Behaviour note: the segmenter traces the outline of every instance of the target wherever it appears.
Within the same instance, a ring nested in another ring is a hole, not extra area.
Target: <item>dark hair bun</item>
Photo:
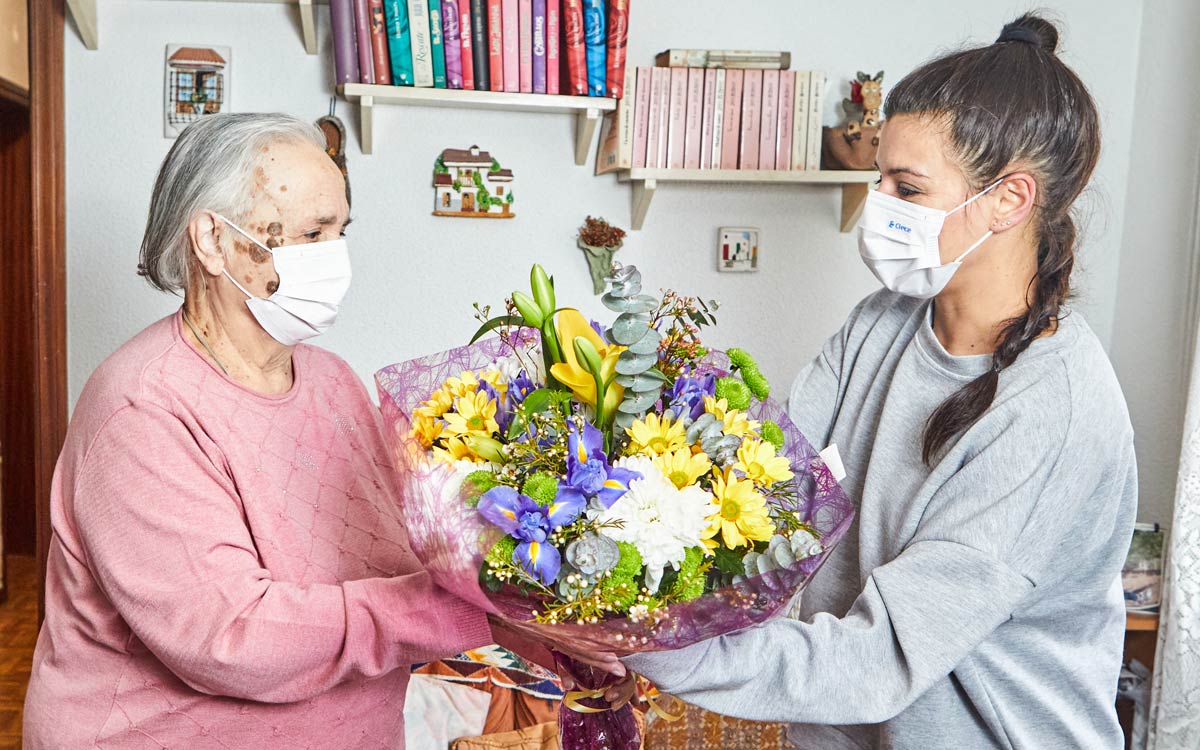
[[[1027,13],[1004,26],[1000,35],[996,40],[997,44],[1010,42],[1031,44],[1045,51],[1052,53],[1056,51],[1059,36],[1057,27],[1051,22],[1035,14]]]

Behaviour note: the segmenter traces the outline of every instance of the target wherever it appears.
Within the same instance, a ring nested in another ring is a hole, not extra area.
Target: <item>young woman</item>
[[[843,485],[858,507],[856,523],[802,598],[799,620],[780,620],[676,652],[628,657],[626,664],[687,701],[718,712],[751,719],[794,722],[790,737],[800,748],[1118,748],[1123,745],[1114,709],[1124,618],[1118,572],[1130,538],[1136,503],[1136,472],[1131,428],[1121,391],[1100,343],[1082,318],[1066,309],[1076,232],[1069,211],[1093,172],[1100,146],[1097,110],[1081,80],[1055,56],[1057,29],[1034,14],[1008,24],[994,44],[937,58],[907,76],[889,93],[877,160],[882,177],[860,220],[860,254],[886,288],[864,300],[794,384],[789,406],[793,420],[817,447],[836,442],[849,472]]]

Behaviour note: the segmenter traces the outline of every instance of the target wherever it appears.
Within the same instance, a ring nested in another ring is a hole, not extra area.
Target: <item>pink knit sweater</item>
[[[410,664],[492,642],[483,613],[433,586],[410,551],[377,412],[356,375],[334,354],[303,344],[294,350],[295,385],[285,396],[269,397],[245,389],[223,376],[183,339],[178,313],[148,327],[97,368],[77,404],[54,478],[45,621],[39,636],[25,709],[24,743],[28,750],[76,748],[255,748],[403,748],[402,708]]]

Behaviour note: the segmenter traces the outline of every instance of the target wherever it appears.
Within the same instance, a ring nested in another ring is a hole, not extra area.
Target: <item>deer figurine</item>
[[[843,107],[848,119],[845,125],[837,128],[823,128],[822,168],[859,170],[872,169],[875,151],[878,145],[878,131],[881,120],[883,70],[872,76],[859,70],[855,80],[851,81],[851,97],[843,99]]]

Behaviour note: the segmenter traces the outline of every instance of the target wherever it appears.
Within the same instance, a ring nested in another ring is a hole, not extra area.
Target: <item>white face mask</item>
[[[250,294],[227,270],[222,271],[231,282],[248,297],[247,305],[254,317],[268,334],[285,346],[292,346],[324,332],[335,322],[340,305],[349,287],[352,275],[346,242],[342,239],[313,243],[305,243],[269,248],[221,215],[225,223],[271,255],[279,282],[277,290],[267,298],[260,298]]]
[[[884,286],[894,292],[920,299],[931,299],[943,290],[966,257],[993,234],[990,230],[950,263],[942,264],[939,237],[946,217],[960,210],[998,186],[1005,178],[1001,178],[978,194],[949,211],[925,207],[876,191],[869,192],[858,226],[860,254],[864,262]]]

